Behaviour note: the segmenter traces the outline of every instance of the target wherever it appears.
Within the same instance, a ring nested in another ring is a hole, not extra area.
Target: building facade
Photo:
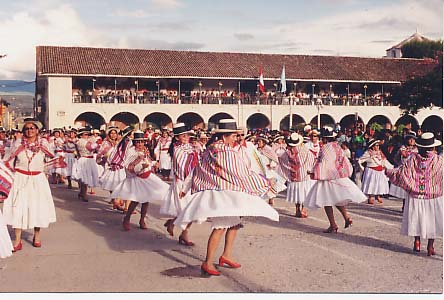
[[[430,61],[415,59],[401,59],[262,54],[123,49],[66,47],[38,46],[36,53],[36,113],[48,128],[76,126],[87,123],[96,128],[112,123],[122,126],[132,124],[144,128],[148,123],[160,128],[182,121],[192,127],[211,128],[221,118],[232,117],[241,125],[250,128],[286,129],[311,122],[315,126],[338,123],[345,127],[358,123],[369,124],[374,122],[394,125],[411,123],[413,127],[442,126],[442,109],[434,108],[421,111],[416,116],[402,116],[401,111],[386,100],[391,90],[411,76],[427,74],[434,66]],[[265,92],[259,92],[258,79],[260,67],[262,68],[265,81]],[[281,80],[282,69],[285,65],[285,79]]]

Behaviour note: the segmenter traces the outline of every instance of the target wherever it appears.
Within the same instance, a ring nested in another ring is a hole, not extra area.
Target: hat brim
[[[435,139],[434,143],[430,145],[422,145],[417,143],[415,144],[417,147],[424,148],[428,148],[437,147],[442,145],[442,142],[438,140]]]
[[[337,136],[337,135],[338,134],[334,133],[331,135],[326,135],[320,136],[323,138],[333,138]]]
[[[192,130],[188,130],[183,132],[177,133],[175,133],[174,136],[178,136],[182,134],[192,134],[195,132]]]
[[[25,124],[29,123],[33,124],[38,128],[36,129],[41,130],[43,128],[43,124],[39,121],[25,121],[21,126],[20,131],[23,131],[23,129],[25,125]]]
[[[375,140],[377,141],[374,141],[368,145],[368,148],[370,148],[377,144],[378,144],[382,141],[378,140]]]
[[[243,130],[241,129],[216,129],[215,128],[214,133],[236,133],[243,132]]]

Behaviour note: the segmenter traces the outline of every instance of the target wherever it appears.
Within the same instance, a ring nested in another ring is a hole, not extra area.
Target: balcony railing
[[[117,104],[206,104],[225,104],[264,105],[290,105],[291,101],[295,105],[315,105],[321,101],[323,106],[387,106],[392,105],[387,101],[382,100],[377,96],[371,96],[364,99],[364,97],[349,97],[345,96],[329,97],[301,97],[296,97],[292,96],[284,97],[278,96],[268,97],[264,95],[259,97],[250,95],[225,97],[211,96],[180,96],[166,96],[148,95],[133,97],[135,96],[116,95],[118,96],[111,95],[98,96],[84,95],[72,95],[72,103],[94,103]]]

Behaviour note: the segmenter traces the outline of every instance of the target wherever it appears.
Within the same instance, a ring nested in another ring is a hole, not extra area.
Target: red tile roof
[[[401,82],[413,76],[426,74],[436,65],[427,60],[413,59],[367,58],[354,57],[266,54],[182,51],[125,49],[73,47],[37,46],[36,70],[38,75],[98,76],[111,76],[167,78],[211,78],[222,79],[226,78],[245,79],[258,78],[260,65],[262,66],[265,79],[275,79],[280,77],[283,64],[286,67],[286,80],[347,81],[378,82]]]

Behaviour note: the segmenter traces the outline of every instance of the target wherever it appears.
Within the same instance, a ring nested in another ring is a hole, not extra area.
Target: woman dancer
[[[0,209],[0,258],[5,258],[12,255],[13,247],[9,233],[7,228],[6,221],[3,216],[3,215]],[[10,169],[8,169],[0,159],[0,194],[2,198],[8,196],[11,188],[11,184],[13,180],[13,174]],[[3,199],[0,201],[3,202]]]
[[[170,175],[171,171],[171,156],[168,150],[169,150],[172,140],[169,135],[168,128],[164,128],[162,131],[161,137],[159,138],[156,146],[154,152],[156,160],[159,164],[159,168],[162,179],[166,181],[169,180]]]
[[[80,137],[76,144],[79,153],[79,157],[77,163],[77,172],[76,177],[79,181],[80,187],[80,191],[78,195],[78,198],[85,202],[88,202],[86,195],[89,186],[91,187],[95,187],[99,185],[98,170],[96,162],[94,158],[94,152],[99,146],[97,143],[95,138],[91,136],[91,127],[85,127],[80,129],[78,135]]]
[[[133,139],[133,146],[126,151],[124,162],[126,176],[125,180],[120,183],[114,190],[111,195],[112,198],[118,198],[131,200],[127,211],[123,221],[123,228],[126,232],[130,230],[130,219],[133,212],[139,203],[142,203],[141,212],[141,216],[139,222],[139,228],[144,230],[148,228],[145,222],[145,218],[147,214],[149,202],[156,200],[161,200],[163,195],[168,193],[169,185],[163,181],[152,172],[158,163],[152,161],[148,150],[145,146],[145,140],[143,131],[135,131]]]
[[[414,153],[418,153],[418,149],[416,145],[416,135],[414,132],[410,132],[404,136],[404,144],[400,148],[395,156],[395,163],[399,166],[405,163],[406,160]],[[389,194],[397,198],[402,199],[403,202],[402,207],[402,213],[404,210],[406,194],[405,190],[401,188],[392,182],[390,182]]]
[[[364,169],[362,184],[362,190],[368,197],[368,204],[374,204],[374,197],[376,196],[377,201],[382,204],[383,202],[381,195],[385,195],[389,193],[389,188],[388,179],[384,171],[386,169],[392,169],[393,166],[387,159],[380,149],[379,140],[374,139],[369,141],[368,150],[358,159],[358,163],[362,170]],[[366,163],[365,170],[362,163]]]
[[[418,153],[413,153],[409,159],[404,161],[402,165],[398,168],[386,171],[391,181],[406,191],[406,196],[401,229],[401,235],[414,236],[414,242],[413,251],[420,252],[420,238],[428,239],[427,250],[427,256],[435,255],[434,244],[434,239],[443,236],[443,161],[442,156],[437,155],[434,148],[443,144],[434,138],[433,133],[425,132],[415,141],[418,148]]]
[[[34,236],[32,242],[33,247],[41,247],[41,228],[47,228],[49,224],[56,221],[56,214],[53,199],[47,178],[44,173],[44,162],[45,156],[54,157],[54,155],[49,149],[49,145],[47,139],[39,138],[38,133],[43,126],[38,120],[31,118],[26,118],[22,127],[23,137],[13,145],[12,153],[6,164],[14,166],[15,171],[13,185],[8,197],[4,203],[3,212],[6,222],[14,228],[15,234],[15,240],[13,246],[13,252],[18,251],[22,249],[22,239],[21,241],[22,230],[27,229],[34,228]]]
[[[334,218],[333,205],[340,211],[345,221],[344,229],[350,227],[353,223],[347,212],[346,205],[350,202],[361,202],[366,200],[366,196],[361,191],[349,178],[352,172],[352,167],[338,143],[334,138],[336,134],[331,127],[325,127],[321,129],[321,136],[323,145],[315,162],[313,170],[310,174],[312,179],[316,180],[312,188],[307,195],[305,203],[308,208],[317,208],[324,207],[330,226],[323,232],[328,233],[337,232],[338,228]]]
[[[107,137],[102,143],[98,152],[96,158],[97,163],[104,166],[104,170],[103,174],[99,179],[99,183],[102,188],[111,192],[121,182],[126,178],[125,168],[124,170],[123,164],[113,164],[110,159],[111,155],[116,149],[119,142],[119,134],[120,130],[114,126],[110,126],[107,130]],[[112,197],[111,202],[113,205],[113,209],[116,209],[122,211],[124,210],[124,204],[122,200],[113,198]]]
[[[66,176],[68,183],[68,189],[72,189],[72,178],[74,171],[76,167],[76,154],[77,156],[76,148],[77,136],[76,138],[77,133],[77,129],[73,128],[69,131],[69,134],[65,141],[63,148],[65,153],[65,158],[67,166],[66,169]]]
[[[304,208],[304,204],[306,196],[312,187],[314,183],[307,171],[312,171],[315,160],[315,158],[303,144],[303,137],[297,133],[292,133],[286,140],[287,146],[286,150],[279,158],[280,167],[287,181],[287,195],[286,200],[291,203],[295,203],[296,209],[295,217],[300,218],[306,218],[308,215]]]
[[[172,161],[172,182],[169,191],[165,196],[159,213],[175,217],[173,219],[169,219],[165,224],[170,235],[173,236],[173,231],[175,218],[179,213],[188,203],[190,199],[190,193],[180,199],[179,195],[183,190],[184,186],[184,182],[188,176],[191,176],[193,170],[198,163],[198,150],[190,144],[190,139],[189,134],[193,132],[188,129],[184,123],[178,123],[173,126],[174,139],[169,151],[171,153]],[[194,246],[193,242],[189,241],[188,234],[188,230],[191,225],[189,222],[188,226],[184,229],[179,237],[179,243],[188,246]]]
[[[219,265],[234,268],[238,268],[242,266],[232,260],[232,249],[237,232],[241,225],[241,216],[263,216],[275,221],[279,220],[278,213],[269,205],[264,202],[260,197],[267,193],[275,193],[269,180],[251,171],[240,157],[238,151],[233,147],[239,130],[234,119],[221,119],[215,132],[209,141],[207,149],[202,154],[201,161],[196,167],[191,178],[191,185],[192,198],[189,203],[179,214],[174,225],[180,225],[184,230],[191,221],[203,222],[210,217],[212,224],[212,232],[208,241],[206,258],[201,267],[202,273],[216,276],[221,274],[213,264],[217,247],[223,234],[225,234],[225,243],[223,253],[219,260]]]

